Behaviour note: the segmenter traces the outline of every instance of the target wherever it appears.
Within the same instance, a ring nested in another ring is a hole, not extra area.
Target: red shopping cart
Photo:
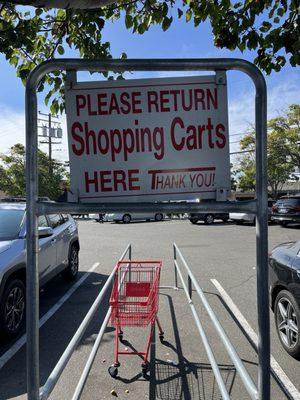
[[[160,340],[163,341],[164,333],[157,317],[158,307],[158,294],[161,268],[162,264],[161,261],[128,261],[118,262],[116,271],[110,300],[111,312],[111,322],[115,328],[115,339],[114,364],[107,370],[112,377],[117,377],[119,364],[119,355],[137,355],[143,358],[142,371],[144,378],[148,370],[148,355],[152,336],[154,328],[156,322],[158,326]],[[132,351],[119,351],[119,341],[123,341],[123,327],[146,327],[150,325],[150,329],[147,340],[146,349],[144,352]]]

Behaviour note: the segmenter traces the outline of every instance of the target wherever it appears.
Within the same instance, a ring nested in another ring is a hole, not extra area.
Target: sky
[[[125,28],[124,19],[106,24],[103,32],[103,40],[111,42],[111,51],[114,57],[119,58],[122,52],[126,53],[129,58],[211,58],[225,57],[242,58],[253,62],[256,53],[248,51],[242,52],[218,49],[214,47],[210,26],[207,22],[195,28],[192,23],[185,23],[184,19],[178,20],[174,22],[168,31],[164,32],[156,25],[142,35],[134,34]],[[21,82],[16,76],[14,68],[0,54],[0,153],[7,153],[10,147],[16,143],[25,143],[25,128],[24,103],[25,89]],[[230,152],[239,151],[239,141],[254,122],[254,87],[249,77],[240,72],[230,71],[227,76],[228,88],[229,116]],[[265,76],[268,90],[268,119],[275,117],[287,110],[288,105],[295,103],[300,103],[300,69],[291,67],[288,62],[280,72],[274,72],[269,76]],[[68,160],[66,125],[65,116],[62,116],[63,138],[62,145],[54,146],[53,157],[63,160]],[[126,77],[138,78],[172,76],[184,76],[184,73],[165,72],[145,73],[139,72]],[[87,74],[79,74],[78,80],[99,79],[96,73],[92,78]],[[41,96],[39,96],[39,110],[46,113],[49,111],[44,104]],[[69,51],[65,54],[69,57],[79,57],[74,51]],[[47,151],[46,145],[41,145],[42,150]],[[236,162],[236,156],[232,156],[232,161]]]

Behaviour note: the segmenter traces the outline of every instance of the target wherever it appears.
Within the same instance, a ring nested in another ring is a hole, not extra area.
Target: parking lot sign
[[[74,83],[66,88],[66,106],[71,176],[71,201],[99,202],[126,201],[145,201],[184,200],[196,198],[226,200],[230,186],[230,175],[227,91],[225,73],[215,75],[135,80],[124,80]]]

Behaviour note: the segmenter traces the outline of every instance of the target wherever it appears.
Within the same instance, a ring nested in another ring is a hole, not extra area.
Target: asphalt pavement
[[[83,281],[54,314],[46,320],[40,330],[41,386],[44,383],[102,287],[127,244],[132,243],[132,259],[161,259],[163,263],[161,285],[174,285],[173,251],[172,244],[176,242],[230,338],[253,380],[257,385],[257,354],[222,301],[211,279],[216,279],[233,301],[253,329],[257,332],[255,242],[255,227],[246,225],[240,226],[218,222],[209,226],[203,224],[193,225],[187,220],[167,220],[162,222],[139,222],[127,224],[104,223],[100,224],[93,221],[79,221],[79,228],[81,245],[80,258],[80,277]],[[165,332],[165,341],[161,344],[156,333],[151,346],[151,366],[148,380],[141,376],[141,360],[137,357],[122,357],[118,378],[113,380],[106,370],[113,361],[114,329],[108,326],[82,395],[85,400],[113,399],[116,394],[119,399],[157,399],[168,400],[191,399],[212,400],[221,399],[213,373],[193,319],[181,285],[179,290],[165,289],[160,290],[159,317]],[[108,295],[106,297],[69,362],[50,398],[54,400],[70,400],[108,308]],[[25,345],[13,354],[19,341],[0,344],[0,399],[26,399]],[[233,400],[250,399],[231,361],[197,297],[193,293],[193,299],[229,392]],[[289,356],[280,345],[274,326],[273,314],[271,316],[272,354],[293,385],[300,391],[299,373],[300,363]],[[72,287],[57,277],[42,290],[40,297],[41,317],[51,310]],[[300,239],[300,227],[283,228],[272,224],[269,228],[269,247],[285,241]],[[146,342],[147,329],[124,329],[123,351],[134,349],[143,350]],[[277,382],[272,378],[272,400],[281,400],[289,398]]]

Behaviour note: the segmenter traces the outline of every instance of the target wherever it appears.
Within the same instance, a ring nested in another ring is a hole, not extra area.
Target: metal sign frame
[[[265,79],[259,69],[253,64],[242,59],[225,58],[223,59],[158,59],[96,60],[65,59],[51,60],[40,64],[29,75],[26,86],[26,225],[27,265],[26,275],[27,321],[27,394],[29,400],[40,400],[39,347],[39,289],[38,266],[38,234],[37,219],[38,215],[62,212],[84,213],[95,212],[116,212],[120,211],[137,212],[163,211],[167,213],[174,212],[197,212],[204,211],[233,212],[249,212],[256,215],[256,245],[258,336],[259,340],[258,351],[259,366],[258,373],[258,400],[270,400],[270,343],[268,277],[268,226],[267,203],[267,164],[266,160],[267,148],[267,95]],[[38,137],[37,120],[38,116],[37,99],[37,87],[42,78],[47,74],[58,70],[67,71],[69,77],[76,77],[76,71],[104,72],[147,71],[221,71],[238,70],[248,75],[254,83],[256,91],[255,102],[256,150],[256,187],[257,199],[245,202],[185,203],[113,203],[109,204],[73,203],[50,203],[38,201],[38,178],[37,161]]]

